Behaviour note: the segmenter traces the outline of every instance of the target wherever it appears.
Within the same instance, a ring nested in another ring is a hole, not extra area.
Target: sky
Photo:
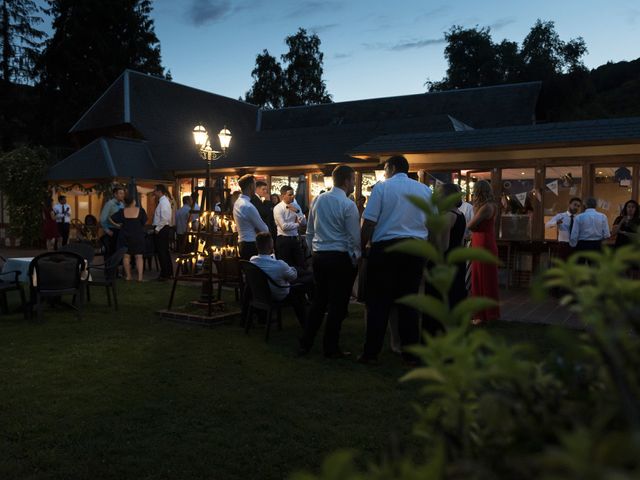
[[[640,57],[640,0],[525,0],[459,0],[455,1],[431,0],[325,0],[155,0],[153,15],[156,33],[160,41],[163,65],[170,70],[174,81],[233,98],[242,97],[252,84],[251,74],[257,54],[266,49],[278,59],[286,50],[284,39],[302,27],[319,36],[324,57],[324,79],[334,102],[419,93],[424,92],[426,80],[441,80],[446,70],[443,33],[453,25],[490,27],[495,42],[505,38],[520,43],[538,18],[553,21],[562,40],[583,36],[589,50],[584,60],[587,67],[593,68],[609,61],[631,60]]]

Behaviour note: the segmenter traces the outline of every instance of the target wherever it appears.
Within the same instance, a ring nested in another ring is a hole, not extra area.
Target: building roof
[[[453,90],[420,94],[380,98],[269,110],[263,112],[261,130],[345,125],[373,121],[383,122],[393,119],[407,119],[438,115],[449,115],[475,128],[486,128],[517,125],[529,125],[535,122],[535,110],[542,82],[526,82],[523,83]]]
[[[193,145],[191,130],[197,123],[203,123],[214,135],[216,130],[225,126],[231,130],[233,138],[228,156],[214,164],[217,168],[268,167],[334,163],[354,160],[345,153],[359,145],[384,134],[438,132],[511,125],[532,124],[541,83],[536,82],[364,100],[270,110],[263,110],[247,103],[178,84],[161,78],[126,70],[79,120],[69,132],[83,142],[107,135],[131,135],[148,141],[147,146],[159,170],[167,172],[202,170],[203,164]]]
[[[234,141],[228,155],[213,164],[213,169],[270,167],[287,167],[299,165],[319,165],[361,161],[345,153],[356,146],[382,134],[402,132],[438,132],[453,131],[457,128],[468,128],[453,118],[445,115],[435,115],[426,117],[385,121],[372,121],[353,124],[269,130],[261,131],[241,141]]]
[[[169,178],[156,165],[146,141],[108,138],[100,137],[50,168],[48,176],[48,180],[61,181],[84,179],[108,179],[133,177],[138,179],[159,180]]]
[[[525,126],[483,129],[449,132],[396,134],[378,136],[348,151],[351,156],[374,156],[404,153],[420,153],[490,149],[511,149],[515,147],[539,147],[565,146],[569,144],[581,144],[634,143],[640,142],[640,117],[540,124]]]
[[[123,125],[131,125],[140,136],[149,142],[149,146],[159,169],[166,171],[185,169],[202,168],[202,162],[193,145],[192,130],[195,125],[201,123],[207,128],[220,129],[226,125],[238,141],[255,131],[258,108],[254,105],[189,87],[157,77],[130,70],[126,70],[107,90],[70,130],[71,135],[94,131],[102,133],[103,127]],[[217,132],[209,131],[212,135]]]

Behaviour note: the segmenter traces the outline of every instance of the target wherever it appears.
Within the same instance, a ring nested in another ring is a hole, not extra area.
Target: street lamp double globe
[[[218,134],[219,143],[222,151],[214,150],[211,145],[209,134],[206,129],[201,123],[194,127],[192,132],[195,145],[198,149],[201,156],[207,163],[205,193],[206,209],[213,211],[214,209],[213,200],[211,194],[210,174],[211,162],[223,157],[229,147],[232,138],[231,133],[225,126]]]

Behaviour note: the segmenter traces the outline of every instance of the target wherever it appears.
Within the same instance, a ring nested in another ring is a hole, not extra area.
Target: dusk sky
[[[504,1],[488,0],[483,1],[459,0],[455,2],[407,0],[388,1],[368,0],[319,1],[313,0],[155,0],[153,16],[161,46],[163,64],[171,70],[174,81],[234,98],[244,94],[249,88],[256,55],[265,49],[278,58],[285,50],[284,38],[302,27],[319,35],[324,58],[324,76],[329,92],[336,101],[419,93],[425,91],[424,83],[427,79],[440,80],[445,72],[443,32],[455,24],[467,27],[490,25],[495,42],[506,38],[520,43],[537,19],[555,21],[557,30],[564,41],[581,35],[585,40],[589,51],[584,63],[591,68],[609,61],[631,60],[640,57],[640,1],[612,0],[605,2],[570,0]]]

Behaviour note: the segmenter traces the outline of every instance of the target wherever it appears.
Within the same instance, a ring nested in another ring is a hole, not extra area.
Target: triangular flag
[[[440,181],[442,180],[436,179],[436,183],[435,181],[436,187],[440,186],[444,184],[444,182]]]
[[[525,205],[526,200],[527,196],[527,192],[523,192],[515,195],[519,203],[524,207]]]
[[[549,188],[557,197],[559,193],[559,184],[558,180],[555,180],[546,184],[547,188]]]

